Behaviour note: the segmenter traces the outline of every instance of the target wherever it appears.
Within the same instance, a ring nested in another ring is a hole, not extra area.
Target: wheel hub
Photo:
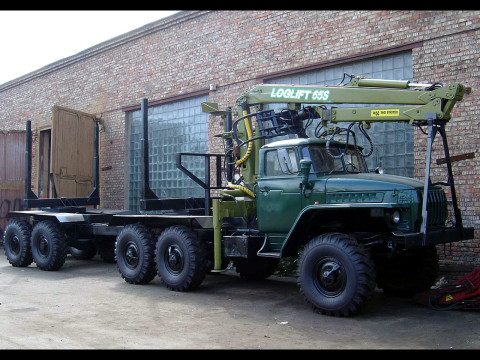
[[[13,253],[18,254],[20,249],[20,241],[16,235],[14,235],[10,240],[9,242],[10,248],[11,249]]]
[[[166,262],[170,271],[174,273],[180,273],[183,268],[184,261],[183,260],[183,254],[181,250],[177,246],[173,245],[168,247],[166,255]]]
[[[315,278],[315,284],[318,290],[322,293],[327,296],[337,296],[344,290],[346,283],[346,277],[344,272],[340,263],[334,259],[328,258],[319,261],[315,268],[315,272],[317,275]]]
[[[44,236],[40,236],[39,240],[38,249],[39,254],[43,257],[45,257],[48,255],[49,249],[49,243],[48,239]]]
[[[136,267],[138,264],[139,260],[138,255],[138,251],[136,245],[133,243],[129,243],[126,248],[125,253],[125,257],[127,266],[132,269]]]

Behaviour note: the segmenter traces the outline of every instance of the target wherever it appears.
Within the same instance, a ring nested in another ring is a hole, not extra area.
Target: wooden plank
[[[475,153],[471,152],[473,153],[469,153],[453,156],[450,157],[450,161],[453,162],[460,161],[468,159],[472,159],[475,157]],[[445,164],[446,162],[446,158],[440,158],[442,159],[437,159],[436,162],[437,165]]]

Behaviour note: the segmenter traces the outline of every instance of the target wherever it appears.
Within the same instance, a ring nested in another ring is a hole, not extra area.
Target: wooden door
[[[94,135],[95,115],[87,114],[79,111],[58,106],[54,106],[52,110],[52,138],[51,142],[52,150],[51,154],[53,179],[57,197],[87,197],[93,187],[94,176],[93,171],[94,141]]]
[[[6,216],[9,211],[19,210],[23,210],[24,186],[25,162],[25,131],[0,131],[0,231],[4,230],[7,223]]]

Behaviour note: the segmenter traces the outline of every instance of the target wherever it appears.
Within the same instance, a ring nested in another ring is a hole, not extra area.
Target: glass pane
[[[148,108],[149,125],[149,155],[150,187],[159,198],[204,197],[204,191],[201,187],[176,168],[176,154],[181,152],[208,153],[208,114],[201,112],[201,102],[208,101],[208,96],[194,98]],[[128,113],[127,118],[130,123],[130,155],[129,178],[129,210],[138,211],[142,185],[141,172],[142,155],[140,142],[143,132],[141,113],[140,109]],[[203,181],[205,177],[205,168],[203,158],[191,156],[184,156],[181,164]]]

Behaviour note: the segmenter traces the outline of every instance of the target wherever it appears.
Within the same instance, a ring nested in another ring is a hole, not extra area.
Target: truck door
[[[288,233],[298,215],[301,208],[301,192],[300,185],[302,180],[299,173],[298,158],[295,148],[281,148],[268,150],[263,153],[264,158],[261,164],[260,175],[258,181],[257,214],[257,219],[260,231],[267,233],[275,233],[284,234]]]
[[[51,170],[57,195],[57,197],[87,197],[93,186],[93,170],[94,134],[95,116],[64,107],[54,106],[52,110],[52,116],[51,159],[52,163]]]

